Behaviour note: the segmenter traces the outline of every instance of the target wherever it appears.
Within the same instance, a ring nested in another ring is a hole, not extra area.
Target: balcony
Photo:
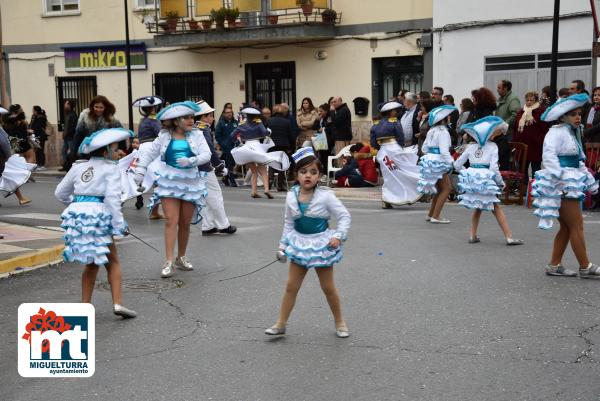
[[[303,7],[295,0],[176,0],[161,0],[161,8],[147,11],[144,18],[148,31],[153,34],[156,44],[160,46],[240,46],[257,44],[290,43],[332,39],[335,35],[335,25],[341,22],[341,13],[337,13],[329,8],[329,0],[312,0],[312,7]]]

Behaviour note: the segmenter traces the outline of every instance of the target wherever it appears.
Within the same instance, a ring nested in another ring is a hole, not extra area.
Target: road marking
[[[32,219],[55,221],[60,221],[62,220],[59,214],[37,213],[24,213],[20,214],[15,214],[3,215],[3,217],[15,218],[26,219]]]
[[[584,221],[585,224],[600,224],[600,221],[598,220],[594,220],[596,221]]]

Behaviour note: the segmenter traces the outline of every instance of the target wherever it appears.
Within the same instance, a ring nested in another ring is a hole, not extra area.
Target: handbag
[[[312,138],[312,142],[313,148],[317,151],[326,150],[330,149],[328,147],[327,135],[326,137],[325,129],[324,128],[314,136]]]

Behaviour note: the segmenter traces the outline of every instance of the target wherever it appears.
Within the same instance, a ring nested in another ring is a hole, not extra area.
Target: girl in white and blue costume
[[[348,337],[348,329],[342,316],[339,297],[333,278],[333,265],[342,259],[342,242],[346,240],[351,221],[350,214],[330,189],[316,186],[323,170],[312,148],[300,148],[292,157],[296,166],[295,170],[298,184],[291,189],[286,198],[285,218],[283,231],[279,246],[278,259],[284,263],[288,257],[290,261],[287,286],[283,298],[279,318],[276,324],[264,332],[269,335],[285,334],[287,322],[293,308],[298,291],[306,274],[311,268],[315,269],[333,314],[338,337]],[[332,216],[336,218],[336,230],[329,229],[329,221]]]
[[[457,109],[455,106],[444,105],[433,109],[429,114],[428,121],[431,127],[422,146],[423,155],[419,163],[420,167],[420,178],[417,185],[417,189],[420,193],[425,194],[433,195],[430,207],[426,221],[436,224],[446,224],[451,222],[440,217],[442,209],[452,189],[452,185],[448,173],[452,170],[452,166],[454,161],[450,154],[451,140],[447,125],[449,115]]]
[[[111,128],[95,132],[83,141],[79,149],[79,154],[90,154],[90,160],[80,160],[74,164],[55,190],[55,195],[58,200],[68,205],[61,215],[64,234],[65,248],[63,254],[65,262],[78,262],[86,265],[82,279],[82,302],[90,304],[99,266],[104,265],[107,271],[113,299],[113,313],[125,317],[135,317],[136,313],[122,306],[121,293],[121,269],[116,247],[112,237],[128,235],[127,228],[121,209],[121,192],[120,171],[116,161],[117,155],[118,143],[133,136],[133,132],[120,128]]]
[[[165,278],[174,275],[174,267],[184,270],[193,270],[193,266],[186,256],[187,246],[191,224],[197,224],[201,219],[201,211],[205,204],[204,199],[207,195],[205,180],[206,173],[199,171],[197,167],[210,161],[211,152],[202,132],[194,127],[194,114],[201,110],[195,103],[187,101],[172,104],[160,111],[157,117],[168,128],[161,131],[150,147],[140,150],[138,164],[135,170],[135,180],[138,185],[142,183],[148,167],[157,157],[164,162],[160,171],[155,172],[155,189],[148,206],[149,211],[158,203],[162,204],[166,220],[165,231],[165,240],[166,260],[161,270],[161,277]],[[178,239],[178,255],[174,261],[174,251],[176,239]]]
[[[470,233],[469,243],[479,243],[480,239],[477,235],[478,226],[482,211],[489,211],[494,214],[504,234],[507,245],[519,245],[524,244],[522,240],[512,238],[512,234],[503,210],[500,206],[498,197],[504,185],[499,169],[499,158],[497,145],[492,141],[495,137],[506,133],[508,126],[500,117],[488,116],[469,124],[465,124],[460,128],[477,142],[469,144],[454,164],[454,169],[459,172],[458,188],[460,204],[469,209],[473,209],[472,221]],[[464,164],[469,161],[469,168],[464,169]]]
[[[540,217],[538,228],[547,229],[552,227],[554,218],[558,219],[560,226],[555,238],[551,260],[546,267],[546,274],[554,276],[576,276],[577,272],[566,269],[560,264],[569,241],[579,264],[579,276],[583,278],[600,278],[600,267],[590,262],[587,254],[580,203],[587,190],[593,194],[598,191],[598,183],[587,169],[584,162],[586,158],[581,139],[581,121],[582,107],[590,100],[586,94],[578,94],[559,100],[542,114],[542,120],[549,122],[558,121],[557,125],[552,126],[544,139],[542,160],[544,168],[536,173],[532,191],[536,216]]]

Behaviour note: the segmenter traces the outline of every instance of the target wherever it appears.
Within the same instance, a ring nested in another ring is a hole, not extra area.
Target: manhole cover
[[[122,282],[122,288],[124,292],[157,292],[163,290],[173,289],[182,287],[184,283],[183,281],[175,279],[124,279]],[[110,284],[107,282],[101,282],[96,285],[97,289],[110,291]]]

